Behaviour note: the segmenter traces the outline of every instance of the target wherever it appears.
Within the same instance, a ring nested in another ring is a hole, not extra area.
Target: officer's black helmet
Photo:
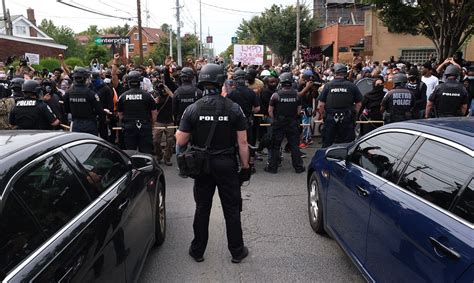
[[[235,71],[233,75],[233,79],[236,80],[245,80],[246,78],[247,73],[243,70],[239,69]]]
[[[338,63],[334,65],[334,73],[337,74],[347,74],[348,71],[347,66],[343,65],[345,64]]]
[[[249,68],[247,71],[247,79],[254,79],[256,78],[258,74],[257,70],[253,68]]]
[[[279,76],[279,80],[280,84],[285,85],[285,84],[287,85],[289,84],[290,86],[293,82],[293,77],[291,73],[289,72],[284,72]]]
[[[40,84],[37,81],[33,80],[28,80],[24,82],[22,86],[22,91],[25,95],[32,94],[37,95],[40,88]]]
[[[18,90],[18,91],[22,89],[22,86],[25,81],[23,78],[13,78],[10,83],[10,89],[17,90]]]
[[[401,73],[396,73],[398,74],[395,74],[392,80],[395,86],[396,85],[402,85],[407,83],[407,77],[406,75]]]
[[[192,80],[194,76],[194,72],[192,68],[186,67],[185,67],[181,70],[180,74],[180,78],[183,80]]]
[[[209,63],[205,65],[204,65],[201,70],[199,74],[198,83],[200,85],[207,83],[213,84],[217,86],[221,86],[224,83],[225,79],[225,75],[223,66],[217,64]]]
[[[89,75],[89,73],[86,68],[80,67],[76,67],[73,72],[72,76],[74,81],[77,82],[82,83],[86,81]]]
[[[141,73],[137,71],[130,71],[127,76],[127,81],[129,86],[132,87],[138,87],[140,86],[141,78]]]
[[[456,76],[456,77],[460,75],[460,69],[454,65],[449,65],[446,69],[444,73],[447,76]]]

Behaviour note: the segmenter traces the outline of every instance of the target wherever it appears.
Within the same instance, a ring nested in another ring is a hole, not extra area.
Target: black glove
[[[250,168],[241,168],[240,172],[238,174],[240,184],[241,186],[243,182],[248,181],[249,181],[251,176],[251,172]]]

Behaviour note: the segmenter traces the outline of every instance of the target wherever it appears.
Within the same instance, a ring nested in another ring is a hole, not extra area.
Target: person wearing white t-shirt
[[[423,83],[425,83],[427,87],[426,94],[428,99],[436,87],[439,83],[439,79],[436,76],[432,75],[433,68],[432,67],[430,62],[426,62],[423,66],[422,73],[423,75],[421,79]]]

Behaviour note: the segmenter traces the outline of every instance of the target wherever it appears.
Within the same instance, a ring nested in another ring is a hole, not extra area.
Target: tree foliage
[[[380,18],[388,28],[390,32],[403,33],[415,35],[423,35],[432,40],[438,53],[439,58],[442,60],[453,55],[469,38],[474,31],[474,0],[419,0],[415,1],[399,0],[366,0],[367,3],[375,4]]]
[[[292,6],[282,7],[284,6],[274,4],[259,15],[254,17],[248,21],[244,19],[238,28],[237,33],[239,40],[244,40],[253,39],[259,44],[267,45],[277,55],[287,62],[291,60],[292,53],[296,47],[296,7]],[[301,4],[300,23],[301,44],[309,44],[310,35],[316,26],[316,21],[312,18],[310,10],[307,6]]]
[[[127,35],[131,28],[129,24],[127,22],[126,24],[122,26],[118,25],[113,27],[110,27],[102,29],[102,33],[109,34],[115,34],[119,36],[124,37]]]
[[[162,64],[167,56],[169,55],[169,36],[170,35],[166,34],[167,36],[160,39],[160,41],[155,45],[153,49],[150,53],[149,58],[152,58],[156,64]],[[194,35],[190,34],[186,34],[181,37],[181,50],[183,62],[185,63],[186,57],[190,56],[195,57],[197,53],[196,49],[199,43],[198,38]],[[173,36],[173,53],[176,61],[177,48],[176,36]]]
[[[70,28],[66,26],[57,26],[50,20],[43,19],[40,24],[39,29],[46,33],[49,36],[54,39],[57,43],[68,46],[65,52],[65,55],[68,56],[84,57],[85,53],[84,47],[77,43],[75,39],[75,35],[74,31]]]
[[[94,44],[95,43],[92,43],[87,46],[86,51],[86,59],[87,64],[93,59],[98,59],[100,63],[105,64],[110,60],[111,56],[109,53],[109,49],[103,46]]]

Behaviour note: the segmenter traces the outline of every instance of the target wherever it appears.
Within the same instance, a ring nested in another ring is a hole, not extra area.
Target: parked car
[[[99,138],[88,134],[45,131],[0,131],[0,279],[4,282],[135,282],[138,278],[148,252],[152,246],[162,244],[165,238],[166,225],[165,196],[165,181],[163,172],[151,156],[134,152],[120,150]]]
[[[309,222],[314,231],[320,234],[325,232],[337,241],[368,281],[395,282],[474,282],[474,118],[446,118],[444,119],[416,120],[386,125],[349,144],[341,144],[317,151],[310,164],[307,177]]]

